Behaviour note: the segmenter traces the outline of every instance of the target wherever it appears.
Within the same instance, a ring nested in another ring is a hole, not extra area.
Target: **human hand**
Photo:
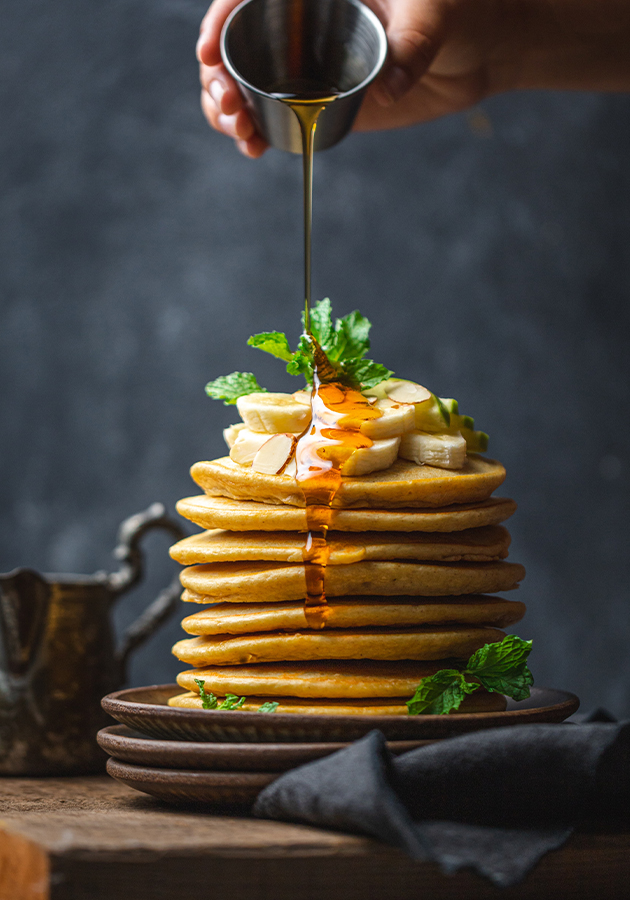
[[[630,8],[626,0],[365,0],[385,25],[389,46],[388,60],[381,74],[369,89],[355,121],[355,130],[389,129],[419,123],[472,106],[491,94],[518,88],[570,88],[586,90],[630,90],[630,72],[627,60]],[[261,156],[268,146],[257,132],[237,86],[221,62],[219,44],[221,30],[227,17],[240,0],[214,0],[202,23],[197,48],[202,88],[201,107],[210,125],[235,139],[240,151],[252,158]]]

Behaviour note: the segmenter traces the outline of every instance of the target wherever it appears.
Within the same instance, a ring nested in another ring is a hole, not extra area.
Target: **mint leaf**
[[[424,679],[418,687],[412,699],[406,703],[410,715],[425,714],[445,714],[458,709],[467,694],[473,693],[481,686],[476,683],[467,682],[461,672],[455,669],[444,669]]]
[[[280,703],[276,702],[267,701],[260,706],[259,712],[266,713],[271,713],[275,712]]]
[[[522,700],[530,696],[529,688],[533,683],[533,677],[527,666],[527,660],[532,648],[532,641],[526,641],[515,635],[508,635],[500,642],[487,644],[472,655],[467,664],[465,671],[478,679],[486,690],[505,694],[516,700]]]
[[[264,392],[267,390],[261,387],[252,373],[234,372],[226,376],[221,376],[205,385],[205,391],[208,396],[214,399],[220,399],[224,400],[224,405],[234,405],[239,397],[256,392]]]
[[[311,332],[321,347],[326,351],[330,346],[334,338],[334,331],[331,318],[331,303],[327,297],[320,301],[309,311],[310,327]],[[303,314],[302,319],[303,328],[305,323]]]
[[[304,333],[302,334],[298,344],[298,348],[293,355],[291,360],[287,365],[287,372],[292,375],[303,375],[306,381],[311,385],[313,380],[313,356],[311,343]]]
[[[290,348],[287,338],[285,334],[277,331],[255,334],[248,339],[247,344],[288,362],[292,360],[293,354]]]
[[[533,683],[533,677],[527,666],[527,660],[532,647],[532,641],[526,641],[515,635],[507,635],[502,641],[486,644],[474,653],[463,668],[441,670],[421,682],[411,700],[407,701],[409,714],[443,714],[459,708],[465,696],[482,687],[488,691],[502,693],[518,701],[530,696],[530,687]],[[474,676],[476,682],[467,681],[465,676]]]
[[[199,688],[203,709],[215,709],[218,705],[218,698],[211,692],[205,692],[205,681],[198,679],[193,679]]]
[[[356,310],[336,321],[334,349],[330,358],[336,361],[340,361],[352,358],[362,358],[370,347],[370,341],[368,335],[371,328],[371,322]]]
[[[238,709],[242,707],[246,699],[244,696],[239,698],[236,694],[226,693],[225,699],[216,707],[221,710],[229,710]]]
[[[355,358],[346,360],[341,363],[340,369],[347,379],[364,389],[372,387],[384,380],[389,378],[395,373],[382,365],[374,362],[368,359],[359,359]]]

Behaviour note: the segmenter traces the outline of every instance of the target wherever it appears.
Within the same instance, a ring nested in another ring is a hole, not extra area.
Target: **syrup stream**
[[[342,480],[341,469],[344,463],[356,449],[371,447],[372,441],[360,432],[362,422],[382,415],[359,392],[340,383],[334,369],[310,331],[312,198],[314,137],[318,118],[325,107],[337,98],[334,90],[311,81],[302,81],[276,87],[272,95],[288,104],[298,119],[302,140],[304,228],[304,331],[313,348],[314,372],[311,400],[312,418],[309,427],[300,438],[296,447],[297,479],[305,496],[307,536],[303,552],[305,567],[306,591],[304,609],[308,627],[321,630],[325,625],[328,609],[325,591],[325,571],[330,554],[327,535],[333,516],[333,502]]]

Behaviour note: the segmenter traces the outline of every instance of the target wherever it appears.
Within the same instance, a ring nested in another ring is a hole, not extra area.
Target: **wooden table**
[[[223,815],[171,807],[137,793],[105,776],[70,778],[0,778],[0,900],[240,900],[425,900],[501,898],[620,900],[630,895],[630,833],[580,833],[561,849],[547,855],[521,886],[501,891],[468,871],[447,878],[431,863],[414,863],[400,852],[369,839],[307,827],[262,820],[232,813]]]

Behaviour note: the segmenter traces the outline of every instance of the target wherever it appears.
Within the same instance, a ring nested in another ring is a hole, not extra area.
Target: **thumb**
[[[374,87],[375,98],[382,106],[388,106],[400,99],[425,73],[439,50],[445,33],[448,0],[390,0],[391,5],[386,28],[389,50],[385,70]]]

